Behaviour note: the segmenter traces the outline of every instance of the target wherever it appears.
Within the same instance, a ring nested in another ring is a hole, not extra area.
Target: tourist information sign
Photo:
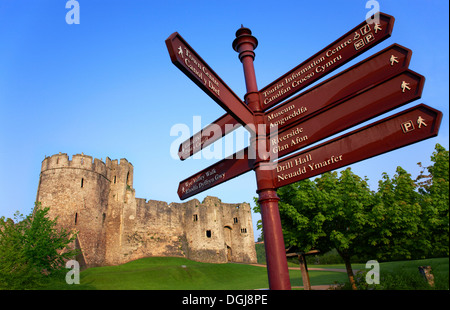
[[[383,13],[379,14],[380,23],[376,24],[375,23],[369,24],[365,21],[360,24],[335,41],[324,48],[275,81],[260,90],[261,102],[262,102],[264,111],[277,104],[297,92],[321,78],[389,37],[392,32],[394,21],[394,17]]]
[[[393,28],[394,17],[380,12],[380,23],[369,23],[364,22],[272,83],[258,91],[253,63],[257,41],[249,29],[242,27],[237,31],[233,46],[243,65],[247,92],[244,104],[181,37],[178,33],[172,34],[166,41],[172,62],[228,112],[223,116],[180,145],[179,156],[182,161],[241,125],[251,129],[252,137],[250,146],[180,182],[177,192],[181,200],[188,198],[251,170],[255,170],[263,228],[270,289],[290,289],[290,283],[276,192],[279,187],[360,161],[437,135],[442,116],[441,112],[422,104],[308,149],[303,148],[421,97],[424,81],[424,77],[408,69],[412,51],[395,44],[291,99],[281,104],[284,100],[390,36]],[[271,128],[278,128],[278,134],[268,133]]]
[[[300,153],[281,160],[276,164],[275,173],[275,184],[276,188],[286,185],[355,163],[423,140],[433,137],[437,135],[442,117],[442,113],[428,106],[421,104],[352,132],[304,151]]]

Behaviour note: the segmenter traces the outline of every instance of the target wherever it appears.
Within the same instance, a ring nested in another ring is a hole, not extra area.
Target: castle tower
[[[220,199],[216,197],[207,196],[201,204],[196,199],[196,205],[186,203],[185,220],[185,230],[188,247],[187,257],[191,259],[205,262],[218,263],[236,262],[249,263],[256,263],[256,253],[254,245],[254,238],[252,226],[251,210],[250,205],[246,203],[238,204],[232,204],[222,203]]]
[[[123,158],[119,160],[111,160],[110,178],[111,178],[109,197],[109,206],[107,214],[107,230],[106,243],[105,264],[112,265],[120,264],[124,262],[124,249],[129,241],[126,233],[130,220],[134,219],[136,215],[136,206],[135,191],[133,188],[133,165]],[[131,223],[131,230],[135,226]]]
[[[43,207],[50,207],[49,214],[51,218],[58,217],[58,225],[71,230],[81,231],[76,241],[77,247],[83,248],[82,255],[83,263],[93,267],[103,265],[105,254],[105,223],[108,206],[108,197],[110,185],[109,158],[105,163],[97,159],[93,161],[91,156],[81,154],[73,155],[72,160],[65,154],[60,153],[43,159],[36,201],[40,201]]]

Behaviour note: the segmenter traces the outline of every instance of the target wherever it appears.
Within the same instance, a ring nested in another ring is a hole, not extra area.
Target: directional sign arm
[[[226,158],[188,178],[180,182],[177,193],[181,200],[188,198],[238,176],[252,170],[255,160],[250,158],[248,148],[246,148],[233,155],[233,158]]]
[[[380,24],[367,24],[366,20],[326,47],[306,60],[290,71],[262,89],[260,91],[260,99],[265,110],[275,105],[343,65],[354,58],[391,36],[394,22],[394,17],[380,12]]]
[[[243,125],[254,123],[253,113],[223,81],[176,31],[166,41],[166,43],[172,63],[177,67],[217,103],[228,112],[231,116],[237,120]]]
[[[300,153],[278,161],[274,173],[274,181],[277,188],[333,170],[412,144],[436,136],[438,133],[442,116],[441,112],[425,105],[421,104],[414,107],[379,121],[306,150]]]
[[[180,145],[178,154],[181,160],[184,160],[218,140],[227,134],[240,127],[239,122],[234,119],[231,115],[227,113],[222,116],[211,124],[207,126],[199,132],[193,135],[193,136],[182,143]]]

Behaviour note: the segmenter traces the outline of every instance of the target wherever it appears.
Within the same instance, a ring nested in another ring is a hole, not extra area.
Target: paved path
[[[342,272],[346,272],[346,269],[342,269],[324,268],[320,268],[308,267],[308,271],[311,270],[328,271]],[[261,267],[265,267],[266,268],[267,266],[263,264],[249,264],[249,265]],[[300,267],[288,267],[289,270],[300,270]],[[352,270],[355,272],[358,270]]]
[[[324,268],[317,268],[311,267],[313,268],[308,267],[308,271],[312,270],[325,271],[344,272],[346,272],[346,269],[342,269]],[[327,290],[331,289],[335,287],[335,285],[313,285],[312,287],[311,285],[311,290]],[[267,266],[263,264],[248,264],[254,266],[262,267],[266,268]],[[300,270],[300,267],[288,267],[289,270]],[[291,288],[303,288],[303,286],[294,286]],[[354,270],[355,273],[358,270]]]

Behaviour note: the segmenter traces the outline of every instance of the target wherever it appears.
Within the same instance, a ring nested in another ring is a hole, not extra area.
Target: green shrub
[[[45,284],[51,278],[55,276],[60,276],[61,272],[65,269],[65,260],[74,257],[77,251],[67,249],[68,244],[74,240],[77,235],[65,230],[56,228],[56,220],[50,220],[47,216],[49,208],[42,208],[38,202],[33,212],[25,217],[17,211],[15,217],[16,222],[10,219],[0,218],[0,289],[31,289],[39,287]]]

